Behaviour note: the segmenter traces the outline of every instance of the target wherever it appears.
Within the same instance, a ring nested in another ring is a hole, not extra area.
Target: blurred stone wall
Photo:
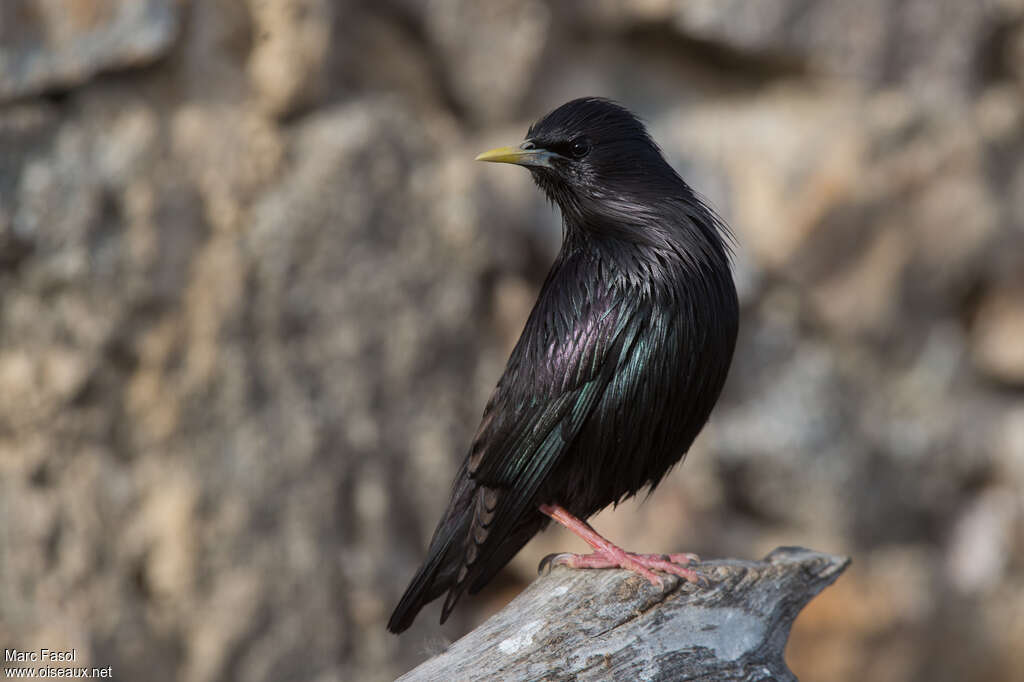
[[[530,121],[570,97],[599,93],[642,113],[673,164],[728,218],[738,236],[743,328],[729,384],[711,424],[686,461],[644,505],[629,503],[596,518],[598,528],[638,549],[756,557],[782,543],[853,555],[854,567],[799,618],[789,650],[791,667],[808,680],[1013,680],[1024,667],[1024,6],[1020,0],[820,0],[602,0],[597,2],[429,0],[6,0],[0,4],[0,640],[6,648],[76,647],[83,665],[111,666],[117,680],[389,680],[460,634],[530,581],[540,556],[574,542],[553,531],[531,543],[489,591],[465,603],[443,629],[431,607],[401,639],[384,633],[383,623],[419,560],[476,422],[557,246],[560,223],[521,170],[472,164],[476,152],[520,139]]]

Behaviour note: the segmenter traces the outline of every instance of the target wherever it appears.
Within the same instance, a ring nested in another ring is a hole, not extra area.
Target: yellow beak
[[[525,166],[534,166],[551,167],[550,159],[555,155],[548,150],[531,147],[523,148],[523,146],[507,146],[493,149],[480,154],[474,160],[481,161],[515,164]]]

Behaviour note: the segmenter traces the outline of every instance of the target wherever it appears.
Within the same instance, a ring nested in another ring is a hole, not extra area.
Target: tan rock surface
[[[1020,254],[1024,252],[1024,146],[1020,1],[964,2],[764,3],[650,1],[481,3],[447,1],[17,1],[0,3],[0,638],[18,647],[76,647],[83,659],[128,680],[384,680],[396,677],[521,590],[544,553],[579,547],[552,531],[531,544],[486,592],[466,602],[443,629],[431,607],[402,639],[386,634],[382,625],[419,560],[460,459],[558,242],[560,223],[524,173],[472,163],[477,151],[518,140],[533,117],[574,95],[607,94],[642,112],[672,163],[729,219],[738,237],[737,270],[744,310],[736,363],[712,423],[682,464],[645,503],[634,500],[595,518],[597,527],[632,547],[750,558],[781,545],[802,545],[855,558],[851,570],[798,620],[789,652],[791,668],[811,680],[1013,680],[1020,669],[1024,603],[1024,434]]]

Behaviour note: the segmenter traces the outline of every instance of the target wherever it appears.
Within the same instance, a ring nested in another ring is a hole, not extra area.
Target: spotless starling
[[[691,554],[645,555],[627,552],[603,538],[584,520],[607,506],[654,487],[685,454],[707,420],[725,381],[737,337],[738,303],[730,267],[729,230],[669,165],[639,119],[617,103],[602,98],[581,98],[562,105],[531,126],[523,143],[484,152],[476,160],[523,165],[562,214],[563,242],[453,484],[450,502],[431,540],[427,556],[389,620],[388,629],[397,633],[409,627],[422,606],[448,592],[440,615],[443,624],[464,592],[477,593],[551,518],[570,529],[594,548],[590,555],[559,554],[553,562],[579,568],[625,567],[660,585],[659,571],[675,574],[694,582],[702,581]]]

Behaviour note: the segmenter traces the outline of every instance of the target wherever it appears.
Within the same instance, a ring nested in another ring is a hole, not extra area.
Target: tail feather
[[[474,491],[472,505],[467,514],[470,520],[465,534],[462,539],[464,548],[455,581],[451,586],[447,597],[442,608],[441,623],[445,621],[466,589],[468,578],[475,577],[479,570],[477,563],[480,558],[481,551],[488,543],[496,509],[501,494],[498,490],[481,485]]]
[[[432,538],[425,563],[418,570],[389,620],[387,627],[392,633],[400,633],[408,628],[425,605],[448,592],[442,608],[440,622],[444,623],[464,593],[476,593],[546,524],[547,518],[535,510],[529,510],[517,521],[512,517],[494,534],[495,513],[504,492],[485,486],[478,486],[467,478],[460,476],[447,511]]]
[[[535,535],[547,525],[549,519],[538,512],[532,514],[511,534],[498,546],[493,555],[485,562],[481,562],[473,579],[469,584],[468,593],[472,595],[478,592],[491,581],[494,577],[519,551]]]
[[[441,596],[449,587],[451,579],[444,579],[444,569],[446,559],[451,553],[452,548],[450,540],[438,551],[431,554],[426,563],[420,568],[403,595],[388,622],[387,629],[396,634],[408,629],[421,609],[428,603]]]
[[[386,628],[396,634],[410,627],[418,613],[425,605],[438,598],[454,584],[463,559],[463,547],[473,515],[473,502],[475,486],[467,476],[464,466],[457,476],[448,508],[438,525],[431,540],[425,561],[413,578],[390,618]]]
[[[548,518],[535,510],[521,520],[507,536],[495,543],[491,540],[493,547],[483,556],[483,547],[478,561],[475,556],[469,557],[470,552],[465,552],[463,561],[455,581],[450,588],[442,610],[441,622],[444,623],[462,595],[467,592],[472,595],[478,592],[491,581],[494,577],[519,551],[528,541],[548,523]],[[467,547],[476,542],[478,546],[483,544],[480,538],[482,527],[478,525],[479,515],[470,526],[472,535],[467,539]],[[467,558],[475,559],[467,562]]]

